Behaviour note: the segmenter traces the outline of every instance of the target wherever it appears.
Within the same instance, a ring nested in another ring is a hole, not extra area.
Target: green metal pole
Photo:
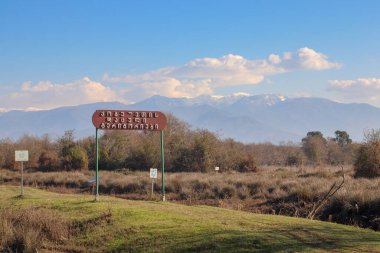
[[[167,200],[165,198],[165,189],[164,172],[165,168],[164,155],[164,133],[162,129],[161,134],[161,155],[162,171],[162,199],[163,201]]]
[[[99,175],[98,171],[99,159],[98,152],[99,154],[98,145],[99,147],[98,140],[98,128],[96,128],[96,190],[95,201],[98,201],[99,199]]]
[[[24,189],[23,184],[24,180],[23,169],[23,161],[21,161],[21,196],[25,195],[24,194]]]

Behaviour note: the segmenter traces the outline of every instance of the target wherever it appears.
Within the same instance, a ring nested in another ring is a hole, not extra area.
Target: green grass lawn
[[[206,206],[188,206],[167,202],[131,201],[105,196],[101,196],[100,202],[94,202],[92,196],[84,195],[66,195],[53,193],[32,188],[25,188],[25,198],[18,198],[19,187],[7,186],[0,186],[0,204],[2,208],[10,206],[19,208],[30,206],[52,209],[60,213],[63,217],[72,222],[94,221],[105,213],[112,213],[109,222],[94,222],[92,226],[70,239],[72,245],[78,245],[89,252],[380,252],[380,233],[369,230],[325,222],[271,215],[261,215]]]

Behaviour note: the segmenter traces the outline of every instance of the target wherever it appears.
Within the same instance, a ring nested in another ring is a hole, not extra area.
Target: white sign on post
[[[158,174],[157,172],[157,168],[150,168],[150,177],[152,180],[151,196],[151,198],[153,198],[154,188],[154,182],[155,180],[153,179],[157,179]]]
[[[150,178],[152,178],[156,179],[157,177],[157,173],[158,175],[157,170],[157,168],[150,168]]]
[[[21,196],[25,195],[24,194],[23,181],[24,181],[23,176],[23,162],[29,161],[28,160],[28,150],[18,150],[20,151],[15,151],[15,161],[17,162],[21,162],[21,180],[20,184],[21,192]]]
[[[19,161],[21,162],[28,161],[28,150],[21,150],[19,151],[15,151],[15,161]]]

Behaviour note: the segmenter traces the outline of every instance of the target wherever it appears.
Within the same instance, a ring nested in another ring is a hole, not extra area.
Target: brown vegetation
[[[269,143],[255,144],[244,144],[230,139],[222,140],[217,135],[206,130],[191,130],[187,124],[169,115],[168,127],[165,131],[165,167],[168,172],[211,172],[217,165],[223,171],[237,171],[242,172],[255,171],[258,167],[271,165],[280,166],[333,165],[352,164],[356,157],[359,144],[352,143],[346,131],[337,131],[335,138],[326,138],[319,132],[309,132],[300,144],[294,143],[283,143],[279,145],[274,145]],[[30,161],[24,165],[30,169],[41,171],[86,170],[95,168],[95,137],[90,137],[75,141],[75,131],[68,131],[55,141],[47,136],[37,137],[25,135],[16,142],[8,139],[0,140],[0,168],[14,169],[16,165],[14,161],[14,149],[29,150]],[[133,131],[104,131],[99,139],[99,167],[103,170],[108,170],[112,171],[126,168],[130,170],[145,170],[152,167],[160,167],[160,144],[159,135],[155,132]]]
[[[362,144],[353,143],[345,131],[336,130],[334,138],[324,137],[320,131],[308,132],[300,143],[285,143],[274,145],[269,143],[253,144],[244,144],[230,139],[222,140],[216,135],[206,130],[193,130],[185,123],[169,115],[168,126],[165,130],[165,169],[168,173],[166,189],[168,199],[189,204],[207,204],[256,212],[279,214],[303,217],[312,217],[379,229],[379,179],[374,178],[380,175],[380,132],[373,131],[366,135],[366,142]],[[30,161],[26,163],[25,184],[36,187],[50,188],[80,192],[91,192],[94,186],[86,181],[94,177],[95,159],[95,137],[75,140],[74,131],[68,131],[55,141],[46,136],[41,137],[25,136],[15,142],[7,139],[0,140],[0,167],[8,170],[0,170],[0,183],[17,183],[19,177],[14,159],[14,149],[28,149],[30,154]],[[155,132],[133,131],[105,131],[100,138],[99,155],[99,167],[101,171],[100,192],[135,199],[149,199],[151,183],[146,171],[153,167],[160,168],[160,136]],[[345,185],[335,191],[331,186],[336,185],[342,175],[339,166],[345,166]],[[160,179],[154,186],[157,193],[160,189]],[[220,174],[214,171],[215,166],[220,168]],[[329,190],[336,193],[330,197]],[[369,180],[361,177],[373,178]]]
[[[3,207],[0,213],[0,252],[18,252],[33,253],[42,248],[51,250],[68,240],[69,236],[69,224],[57,214],[47,209],[37,209],[32,207],[20,209]]]
[[[380,130],[375,131],[368,131],[365,135],[365,143],[359,148],[357,157],[355,163],[355,177],[361,177],[372,178],[380,176]]]
[[[68,220],[50,209],[33,207],[27,207],[19,208],[10,206],[4,207],[0,208],[0,252],[8,253],[19,252],[27,253],[44,252],[70,252],[75,253],[88,252],[86,243],[77,239],[93,232],[97,226],[111,223],[112,213],[110,210],[97,216],[86,219],[76,219]]]
[[[167,199],[187,204],[205,204],[260,213],[305,217],[312,211],[315,204],[327,194],[335,182],[340,183],[342,176],[341,167],[305,167],[301,169],[294,167],[263,167],[256,173],[223,172],[205,173],[166,173],[166,189]],[[317,218],[347,224],[373,228],[379,230],[380,206],[379,191],[380,179],[353,178],[354,172],[350,167],[345,167],[345,184],[313,215]],[[101,171],[100,190],[101,194],[108,194],[131,199],[151,199],[151,182],[149,178],[149,172],[134,172],[125,170],[118,172]],[[91,171],[76,171],[74,172],[30,172],[25,175],[25,183],[31,186],[61,191],[68,191],[86,193],[91,193],[94,187],[86,182],[95,175]],[[18,173],[0,169],[0,177],[2,182],[17,183],[19,178]],[[160,180],[155,183],[155,198],[159,200],[161,187]]]

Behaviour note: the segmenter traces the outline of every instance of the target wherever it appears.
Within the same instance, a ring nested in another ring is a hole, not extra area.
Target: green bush
[[[65,156],[62,157],[62,167],[66,170],[79,170],[88,169],[88,157],[86,151],[81,147],[76,145],[67,149]]]

